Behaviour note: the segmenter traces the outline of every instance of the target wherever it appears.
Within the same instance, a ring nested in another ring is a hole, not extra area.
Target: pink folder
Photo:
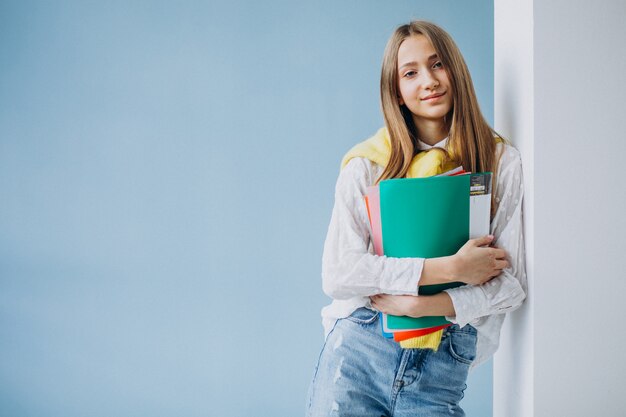
[[[384,254],[383,249],[382,232],[382,228],[380,210],[380,192],[378,186],[369,186],[365,196],[366,205],[368,210],[368,215],[372,231],[372,236],[375,254],[381,256]]]

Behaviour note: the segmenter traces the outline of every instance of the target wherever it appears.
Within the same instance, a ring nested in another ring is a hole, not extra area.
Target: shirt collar
[[[422,151],[427,150],[434,148],[440,148],[445,149],[448,140],[448,136],[432,146],[418,139],[417,140],[417,146],[418,150]]]

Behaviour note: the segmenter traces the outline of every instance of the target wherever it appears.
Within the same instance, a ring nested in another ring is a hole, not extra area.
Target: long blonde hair
[[[469,71],[460,51],[448,33],[435,24],[425,21],[413,21],[408,24],[398,27],[388,42],[385,51],[382,65],[380,87],[382,109],[391,144],[391,154],[387,165],[382,172],[378,182],[385,179],[405,177],[413,158],[417,152],[417,133],[410,110],[406,106],[399,103],[400,92],[398,86],[398,50],[403,41],[413,35],[423,35],[429,40],[443,65],[451,84],[453,96],[452,108],[445,118],[449,128],[449,133],[447,145],[448,157],[467,171],[476,172],[484,172],[491,171],[495,177],[497,165],[495,134],[482,115],[478,103]]]

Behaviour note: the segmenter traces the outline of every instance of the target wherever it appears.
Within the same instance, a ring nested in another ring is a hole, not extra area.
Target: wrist
[[[446,257],[445,268],[445,275],[446,279],[450,282],[454,282],[459,280],[460,275],[458,271],[462,270],[460,266],[461,261],[459,256],[460,255],[457,254]]]
[[[459,275],[458,271],[460,270],[458,257],[456,254],[451,256],[446,256],[442,257],[425,259],[423,268],[419,283],[420,286],[453,282],[457,279]]]
[[[411,312],[411,317],[438,316],[455,316],[456,314],[452,300],[448,293],[445,291],[434,295],[424,296],[419,296]]]
[[[429,296],[418,296],[414,298],[413,303],[411,311],[406,315],[410,317],[417,318],[427,315],[424,313],[425,309],[425,305],[427,304]]]

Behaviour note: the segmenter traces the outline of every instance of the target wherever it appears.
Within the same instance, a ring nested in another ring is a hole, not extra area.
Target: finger
[[[504,249],[500,249],[496,248],[492,250],[497,260],[498,259],[502,259],[506,258],[507,254],[507,253]]]
[[[371,302],[372,307],[378,311],[383,311],[383,306],[379,304],[374,301]]]
[[[484,246],[488,245],[493,241],[494,237],[493,235],[489,235],[474,239],[472,239],[472,240],[476,247],[477,246]]]
[[[508,261],[506,260],[496,260],[495,267],[496,269],[501,270],[509,267],[510,265]]]

